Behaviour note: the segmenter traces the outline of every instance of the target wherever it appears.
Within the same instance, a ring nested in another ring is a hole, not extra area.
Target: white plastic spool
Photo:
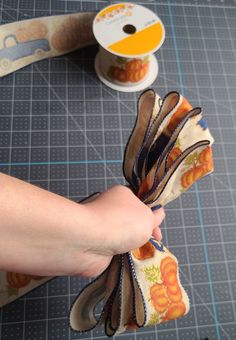
[[[165,30],[163,24],[157,15],[145,7],[130,3],[119,3],[107,7],[99,12],[96,16],[93,23],[93,33],[100,47],[95,60],[95,68],[97,75],[102,82],[111,88],[119,91],[128,92],[133,92],[140,91],[150,86],[155,80],[158,74],[158,63],[154,54],[162,45],[165,39]]]

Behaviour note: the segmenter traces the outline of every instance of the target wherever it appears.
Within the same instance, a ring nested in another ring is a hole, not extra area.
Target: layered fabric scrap
[[[125,151],[123,170],[126,179],[130,187],[139,198],[152,209],[165,205],[179,196],[198,180],[213,171],[212,147],[213,139],[202,116],[202,111],[200,107],[193,108],[186,98],[176,92],[171,92],[166,95],[163,100],[152,90],[148,90],[141,95],[138,104],[138,112],[136,122]],[[79,331],[88,331],[103,323],[105,327],[105,332],[109,337],[128,330],[163,323],[186,315],[190,309],[188,296],[180,282],[178,260],[163,244],[152,239],[143,246],[128,253],[114,256],[109,267],[96,279],[83,289],[72,306],[70,317],[70,324],[73,329]],[[97,318],[97,310],[102,310]]]

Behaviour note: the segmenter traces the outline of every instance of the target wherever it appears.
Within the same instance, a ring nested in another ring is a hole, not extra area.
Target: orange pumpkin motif
[[[139,70],[142,66],[143,64],[141,59],[133,59],[129,61],[128,61],[125,66],[125,68],[127,72],[131,72]]]
[[[177,157],[182,153],[181,149],[178,147],[174,147],[171,151],[168,157],[167,163],[167,167],[169,168]]]
[[[123,82],[127,82],[128,80],[126,71],[121,68],[112,66],[111,67],[109,72],[112,77],[113,78],[117,80],[118,81]]]
[[[23,42],[30,41],[31,39],[30,32],[26,29],[25,29],[21,28],[23,29],[18,29],[15,33],[15,35],[17,39],[19,42]]]
[[[51,40],[52,45],[56,50],[64,52],[65,51],[70,50],[74,48],[78,42],[78,31],[79,27],[78,20],[73,17],[69,17],[64,20],[64,21],[61,26],[60,29],[53,34]]]
[[[182,101],[180,105],[177,109],[176,111],[171,118],[168,124],[167,129],[170,134],[173,133],[173,132],[184,116],[193,108],[186,98],[182,97]]]
[[[128,61],[124,66],[124,67],[111,66],[108,72],[109,76],[114,79],[120,82],[133,82],[133,83],[141,81],[147,74],[149,69],[149,61],[147,60],[143,61],[142,59],[135,59]]]
[[[165,316],[163,320],[163,322],[173,320],[180,317],[184,315],[186,311],[186,307],[184,303],[182,302],[178,302],[180,303],[172,303],[169,307]]]
[[[48,32],[47,28],[45,24],[39,20],[35,21],[32,21],[29,25],[27,30],[30,32],[31,38],[32,40],[37,39],[41,39],[45,38]]]
[[[166,288],[163,284],[159,284],[157,283],[153,285],[150,290],[150,295],[152,303],[154,307],[159,313],[163,313],[167,308],[169,304],[169,302],[168,298],[166,294]]]
[[[162,283],[155,283],[150,289],[150,293],[151,301],[153,305],[157,312],[161,314],[160,322],[164,322],[166,321],[175,319],[184,315],[186,311],[186,307],[182,299],[183,298],[181,289],[178,282],[177,273],[177,263],[172,257],[168,256],[163,259],[160,264],[160,268],[161,276]]]
[[[39,20],[35,21],[32,21],[27,27],[23,28],[19,28],[15,33],[16,37],[19,42],[24,42],[32,40],[41,39],[45,38],[46,37],[48,32],[47,28],[45,24]]]
[[[89,19],[88,22],[84,21],[72,16],[68,16],[64,21],[60,27],[60,29],[53,34],[51,39],[51,43],[53,47],[57,50],[62,52],[71,50],[75,48],[78,44],[82,44],[87,42],[91,40],[93,36]]]
[[[164,285],[161,283],[157,283],[155,284],[151,287],[150,292],[151,296],[153,296],[157,294],[157,296],[160,295],[165,295],[166,293],[166,289],[165,285]]]
[[[206,172],[209,172],[213,170],[213,163],[212,146],[211,148],[210,146],[206,148],[199,154],[198,159],[199,163],[203,165],[205,169]]]
[[[163,282],[166,286],[173,285],[177,284],[177,274],[176,272],[172,270],[173,271],[169,271],[166,276],[163,277]]]
[[[188,188],[189,187],[195,182],[199,179],[204,176],[207,171],[206,172],[206,167],[202,165],[198,165],[200,166],[195,166],[192,168],[186,171],[181,178],[181,183],[184,188]]]
[[[181,179],[181,183],[183,187],[187,189],[189,187],[195,182],[199,179],[203,177],[206,173],[211,172],[213,169],[213,165],[212,148],[209,146],[201,151],[201,152],[196,158],[193,163],[193,167],[189,169],[182,175]]]
[[[160,268],[161,273],[162,277],[162,280],[167,276],[169,272],[174,272],[177,276],[177,265],[176,261],[172,258],[170,257],[166,257],[161,261]]]
[[[29,284],[31,279],[30,275],[17,273],[11,272],[7,272],[6,275],[7,282],[10,287],[15,288],[20,288],[24,287]]]
[[[133,256],[138,260],[143,260],[148,259],[153,257],[155,253],[155,247],[149,242],[146,243],[146,244],[139,248],[134,249],[132,252]]]
[[[176,303],[180,302],[182,299],[182,293],[180,288],[177,282],[176,283],[176,284],[172,286],[173,285],[169,285],[167,289],[167,295],[170,301]]]
[[[213,160],[209,161],[209,162],[204,164],[203,166],[205,171],[205,173],[213,171],[214,167]]]
[[[135,59],[128,61],[125,65],[125,70],[127,74],[128,81],[133,82],[138,82],[142,80],[146,75],[148,71],[149,67],[149,63],[148,61],[144,61],[141,59]]]
[[[148,64],[146,63],[144,64],[143,64],[141,68],[135,71],[129,72],[127,72],[128,81],[133,82],[138,82],[142,80],[146,75],[148,70]]]

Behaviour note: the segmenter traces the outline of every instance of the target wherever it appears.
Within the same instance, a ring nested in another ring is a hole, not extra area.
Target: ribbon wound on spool
[[[107,7],[99,12],[96,16],[93,23],[93,31],[100,48],[95,61],[95,69],[100,80],[113,89],[126,92],[140,91],[152,84],[156,78],[158,73],[158,64],[156,58],[153,53],[161,47],[165,39],[165,31],[164,26],[159,17],[149,9],[140,5],[131,3],[118,3]]]

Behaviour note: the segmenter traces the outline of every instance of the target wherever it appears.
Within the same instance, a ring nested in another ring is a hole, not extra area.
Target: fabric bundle
[[[166,95],[163,100],[152,90],[148,90],[141,95],[138,104],[138,112],[136,122],[125,151],[123,171],[126,179],[134,193],[146,204],[153,209],[163,206],[176,198],[189,188],[196,181],[213,171],[212,148],[213,139],[202,116],[200,107],[193,108],[187,100],[177,92],[171,92]],[[114,256],[109,267],[97,278],[82,290],[72,307],[70,317],[70,324],[73,329],[79,331],[87,331],[103,323],[105,327],[105,333],[110,336],[132,329],[159,324],[185,315],[189,310],[189,300],[187,294],[181,284],[179,276],[179,268],[177,259],[164,245],[151,238],[144,246],[127,253]],[[97,310],[102,310],[97,318]]]

